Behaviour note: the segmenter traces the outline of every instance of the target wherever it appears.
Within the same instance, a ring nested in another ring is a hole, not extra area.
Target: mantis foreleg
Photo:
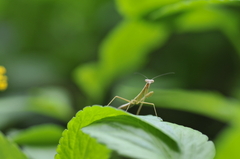
[[[115,96],[107,105],[108,106],[117,98],[122,99],[120,100],[128,101],[126,102],[130,103],[130,100],[124,98],[119,96]]]

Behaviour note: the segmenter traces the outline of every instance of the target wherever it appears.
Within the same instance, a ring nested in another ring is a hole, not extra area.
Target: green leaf
[[[147,16],[152,18],[150,19],[155,19],[173,14],[179,13],[182,11],[189,11],[187,10],[203,7],[207,5],[215,4],[228,3],[226,2],[240,1],[238,0],[170,0],[166,1],[152,0],[117,0],[117,5],[119,10],[126,18],[135,19],[146,17]]]
[[[22,146],[23,151],[29,158],[30,159],[53,159],[56,153],[56,145],[52,146]]]
[[[131,126],[125,125],[121,123],[116,122],[100,123],[84,128],[83,129],[84,132],[89,134],[93,137],[97,138],[99,142],[106,144],[109,148],[114,150],[118,152],[119,154],[130,157],[131,158],[141,158],[143,159],[148,158],[155,159],[160,157],[166,159],[164,158],[168,158],[171,159],[176,152],[172,151],[164,144],[154,136],[150,135],[146,132],[141,129],[138,129]]]
[[[102,107],[96,106],[93,107],[86,107],[82,110],[84,111],[79,111],[76,115],[68,124],[68,129],[64,131],[58,145],[57,152],[55,159],[77,159],[81,158],[88,159],[98,158],[105,159],[109,158],[110,154],[110,150],[105,146],[99,143],[88,135],[83,133],[80,129],[84,127],[97,120],[107,117],[125,114],[123,111],[113,111],[112,109],[108,108],[107,109]]]
[[[42,125],[34,126],[27,129],[25,129],[21,131],[15,131],[11,132],[10,137],[17,143],[23,145],[39,145],[37,146],[46,145],[53,145],[57,144],[61,136],[63,129],[63,128],[57,125],[51,124],[44,124]]]
[[[57,149],[57,153],[56,158],[61,159],[69,158],[71,159],[75,157],[82,158],[86,159],[91,158],[91,159],[97,156],[97,158],[109,158],[110,150],[101,144],[99,144],[96,140],[92,138],[88,135],[83,133],[80,129],[96,121],[103,120],[101,119],[109,120],[113,117],[114,120],[120,120],[124,122],[131,123],[131,125],[135,125],[143,127],[152,131],[154,135],[160,137],[164,140],[169,141],[164,143],[173,150],[177,151],[178,147],[173,139],[168,136],[163,132],[137,118],[133,117],[132,115],[121,110],[110,107],[92,106],[94,107],[87,107],[83,109],[83,111],[78,112],[76,116],[68,124],[68,130],[65,130],[61,139],[60,138],[60,143]],[[128,120],[129,117],[132,120]],[[156,133],[159,134],[160,135],[156,135]]]
[[[36,88],[31,91],[31,96],[29,100],[29,105],[28,109],[29,111],[38,113],[53,117],[64,121],[69,120],[70,117],[72,116],[73,110],[72,110],[69,98],[69,94],[64,89],[57,87],[50,87],[46,88]]]
[[[16,144],[13,143],[7,140],[1,132],[0,133],[0,158],[3,159],[27,159],[27,158],[19,149]]]
[[[228,12],[221,10],[221,7],[215,7],[219,4],[224,4],[227,2],[233,2],[230,0],[169,0],[165,1],[157,0],[117,0],[117,6],[121,13],[124,14],[125,18],[122,22],[117,25],[104,40],[100,48],[100,54],[99,61],[79,66],[74,73],[74,78],[76,82],[92,101],[101,102],[104,97],[105,91],[116,78],[128,73],[133,72],[143,66],[148,54],[154,49],[163,45],[168,38],[172,29],[179,32],[192,30],[196,31],[200,31],[208,29],[219,29],[224,31],[234,43],[237,49],[239,49],[238,41],[234,40],[239,37],[238,28],[240,27],[235,27],[238,22],[232,22],[233,19],[236,20],[236,18],[231,18],[230,14],[224,14]],[[173,15],[174,15],[174,18],[168,18]],[[227,31],[229,30],[235,30],[233,31]]]
[[[100,61],[97,63],[89,63],[81,66],[76,69],[74,73],[74,77],[76,82],[91,99],[99,102],[103,98],[105,90],[111,83],[114,79],[124,74],[132,72],[138,68],[143,65],[148,53],[157,47],[162,45],[169,36],[169,31],[165,26],[160,24],[156,25],[142,21],[124,21],[117,26],[108,36],[104,41],[101,46],[100,53]]]
[[[167,108],[171,108],[188,111],[201,114],[210,117],[214,118],[218,120],[228,122],[232,120],[237,116],[239,111],[240,111],[239,107],[240,103],[238,101],[226,98],[220,94],[215,92],[192,91],[181,90],[157,90],[153,96],[149,99],[152,102],[156,104],[156,106],[164,106]]]
[[[47,88],[38,88],[32,89],[32,92],[25,96],[16,96],[4,97],[0,99],[0,128],[2,128],[10,123],[13,124],[21,120],[31,117],[32,114],[37,113],[53,117],[61,120],[68,121],[72,115],[73,113],[68,95],[66,91],[60,88],[56,87],[49,87]]]
[[[176,3],[180,1],[181,0],[170,0],[166,1],[152,0],[117,0],[117,3],[119,11],[126,17],[131,18],[143,17],[144,16],[150,12],[164,6]]]
[[[189,128],[166,122],[161,122],[158,117],[152,116],[114,116],[116,117],[105,118],[94,123],[82,129],[85,132],[98,139],[98,141],[105,144],[110,148],[125,156],[132,158],[153,159],[163,158],[164,159],[185,159],[189,158],[200,159],[212,159],[215,154],[215,149],[213,144],[210,140],[209,142],[207,137],[201,133],[195,130]],[[180,152],[175,149],[174,146],[168,143],[172,142],[163,136],[162,131],[165,135],[165,133],[176,141],[180,147],[181,151]],[[152,126],[158,127],[158,131],[153,129]]]
[[[177,136],[177,140],[180,145],[182,152],[179,158],[180,159],[188,159],[192,158],[197,159],[213,159],[215,155],[215,149],[214,145],[212,141],[208,141],[208,137],[200,132],[187,127],[182,126],[175,124],[166,122],[166,125],[170,126],[173,130]]]
[[[226,129],[218,136],[218,137],[216,141],[216,147],[218,151],[215,159],[224,159],[228,158],[231,159],[235,159],[239,158],[240,154],[239,148],[240,138],[240,128],[238,127],[230,127]]]
[[[28,101],[28,97],[26,96],[8,96],[10,97],[5,97],[0,99],[0,129],[6,126],[10,123],[15,123],[27,117],[28,113],[27,115],[26,110]]]
[[[163,122],[159,117],[147,116],[136,116],[115,108],[109,107],[94,106],[84,108],[83,111],[79,111],[76,116],[68,124],[68,129],[64,131],[57,150],[56,159],[69,159],[82,158],[86,159],[91,158],[109,158],[110,150],[106,147],[100,143],[105,143],[110,149],[116,150],[119,153],[132,158],[159,158],[159,156],[165,159],[183,159],[191,157],[193,154],[197,158],[212,159],[215,153],[215,150],[212,142],[210,142],[206,136],[197,131],[174,124]],[[93,137],[97,138],[98,142]]]

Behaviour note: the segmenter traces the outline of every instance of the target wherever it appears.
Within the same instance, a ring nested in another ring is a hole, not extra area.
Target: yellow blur
[[[5,75],[6,71],[5,67],[1,66],[0,67],[0,91],[2,91],[6,89],[8,85],[7,80],[7,76]]]

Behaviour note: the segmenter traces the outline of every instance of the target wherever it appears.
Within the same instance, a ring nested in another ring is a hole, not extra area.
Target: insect
[[[139,74],[145,77],[146,78],[145,81],[146,83],[142,90],[140,92],[134,99],[130,100],[124,98],[119,96],[115,96],[108,104],[107,106],[108,106],[117,98],[118,98],[127,102],[127,103],[122,105],[117,108],[125,110],[127,111],[130,107],[141,104],[140,105],[138,109],[136,114],[138,115],[143,105],[144,104],[148,105],[152,105],[154,109],[155,115],[158,116],[157,113],[154,103],[145,102],[145,100],[146,98],[151,96],[154,92],[152,91],[149,92],[150,85],[153,83],[155,78],[166,75],[169,74],[174,74],[174,72],[170,72],[168,73],[162,74],[154,77],[154,78],[150,79],[148,79],[145,75],[138,73],[136,74]]]

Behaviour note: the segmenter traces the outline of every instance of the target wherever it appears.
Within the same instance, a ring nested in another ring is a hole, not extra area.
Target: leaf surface
[[[197,131],[186,127],[175,124],[160,121],[158,117],[152,116],[119,116],[117,117],[105,118],[90,125],[82,129],[85,132],[98,139],[98,141],[105,144],[110,148],[125,156],[132,158],[153,159],[160,159],[158,158],[167,159],[192,159],[190,158],[199,159],[213,159],[215,152],[215,148],[212,142],[208,141],[208,137]],[[174,139],[180,147],[180,151],[175,149],[174,145],[169,139],[162,136],[162,133],[167,134],[167,136]],[[154,130],[151,126],[153,126],[158,129],[158,131]],[[135,120],[136,118],[141,120]]]
[[[162,142],[166,148],[176,151],[179,149],[175,141],[171,137],[167,135],[163,132],[157,129],[151,125],[132,115],[124,111],[110,107],[92,106],[94,107],[84,107],[83,111],[79,111],[75,117],[68,123],[68,129],[64,131],[61,140],[60,138],[60,143],[57,149],[57,154],[55,158],[58,159],[64,159],[66,158],[71,159],[78,158],[91,159],[97,156],[103,158],[109,158],[110,150],[101,144],[98,143],[95,139],[84,133],[80,129],[87,126],[92,123],[102,121],[100,120],[109,121],[120,121],[131,126],[139,127],[139,129],[149,130],[153,133],[153,137],[161,138],[165,142]]]

